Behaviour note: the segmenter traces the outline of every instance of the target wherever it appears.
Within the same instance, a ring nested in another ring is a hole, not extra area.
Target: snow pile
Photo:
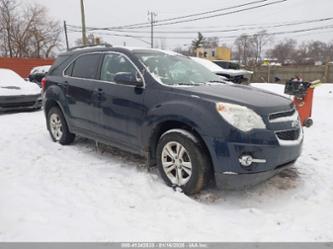
[[[41,90],[36,84],[32,83],[26,81],[16,73],[14,71],[7,69],[1,69],[0,67],[0,96],[9,96],[30,95],[36,95],[41,93]]]
[[[333,102],[333,84],[320,87],[315,90],[314,118],[314,127],[305,130],[305,141],[303,154],[293,167],[259,186],[243,191],[230,191],[206,190],[201,194],[191,198],[167,188],[155,172],[148,173],[143,167],[144,160],[116,150],[104,150],[103,146],[97,153],[93,141],[78,139],[73,146],[61,146],[52,142],[46,130],[43,112],[0,115],[0,241],[333,241],[333,153],[333,109],[329,108]],[[275,85],[262,84],[266,89],[283,93],[283,87],[278,91]]]

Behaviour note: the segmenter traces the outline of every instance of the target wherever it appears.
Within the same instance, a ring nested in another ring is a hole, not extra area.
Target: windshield
[[[222,83],[220,78],[216,75],[201,65],[187,57],[181,55],[175,54],[169,54],[157,51],[138,51],[134,53],[145,65],[149,70],[152,75],[164,84],[171,85],[194,85],[205,84],[211,82],[220,82]]]

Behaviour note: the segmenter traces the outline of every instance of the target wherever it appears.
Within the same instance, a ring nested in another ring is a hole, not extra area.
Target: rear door
[[[99,103],[95,106],[101,111],[100,120],[99,133],[106,137],[110,138],[113,142],[130,149],[137,150],[140,146],[141,128],[145,113],[145,109],[143,104],[144,96],[144,87],[138,87],[134,85],[127,85],[115,83],[114,78],[115,74],[122,72],[129,72],[137,74],[137,76],[143,78],[139,71],[129,58],[123,54],[116,52],[109,52],[104,56],[100,71],[100,80],[95,83],[95,92],[99,92],[103,97],[99,99]]]
[[[94,93],[94,84],[97,78],[98,72],[99,67],[102,55],[101,53],[92,53],[88,54],[81,55],[65,70],[66,88],[66,98],[68,105],[70,116],[72,120],[73,125],[77,128],[83,129],[86,132],[93,132],[96,124],[96,117],[94,105],[93,101]]]

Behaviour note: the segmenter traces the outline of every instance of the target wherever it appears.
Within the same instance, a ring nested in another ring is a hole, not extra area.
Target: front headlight
[[[247,107],[234,104],[220,102],[216,104],[216,107],[219,114],[230,124],[238,129],[242,131],[247,132],[253,129],[263,129],[267,128],[261,117],[255,112]]]

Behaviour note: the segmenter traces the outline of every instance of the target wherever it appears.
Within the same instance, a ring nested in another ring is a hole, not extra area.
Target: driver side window
[[[134,75],[138,74],[136,69],[132,64],[125,56],[118,54],[106,54],[104,58],[103,63],[101,70],[101,75],[100,79],[104,81],[113,82],[114,82],[114,76],[118,73],[133,73]]]

